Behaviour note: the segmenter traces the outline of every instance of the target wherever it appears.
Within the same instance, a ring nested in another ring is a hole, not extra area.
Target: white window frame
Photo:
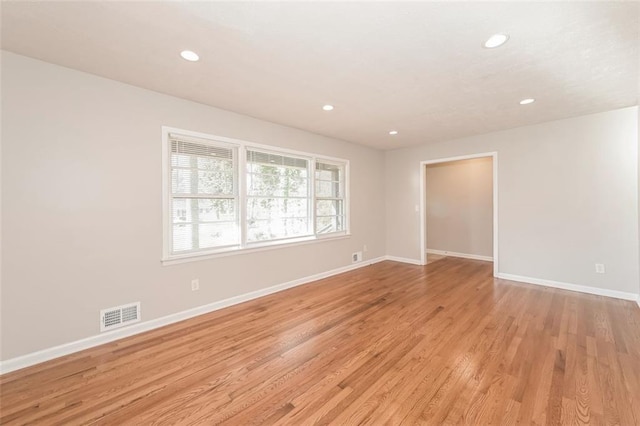
[[[209,139],[205,141],[201,138],[194,137],[178,132],[167,132],[167,161],[166,165],[167,169],[166,194],[168,198],[167,212],[169,216],[167,225],[168,229],[166,236],[168,245],[167,249],[170,256],[176,256],[170,253],[173,245],[173,224],[172,219],[173,205],[174,199],[189,199],[193,198],[210,199],[233,199],[236,204],[236,217],[235,222],[239,227],[241,214],[240,211],[241,207],[240,188],[241,182],[238,174],[239,168],[238,164],[240,152],[235,144],[224,141]],[[171,176],[173,168],[171,164],[171,134],[178,136],[183,140],[198,144],[205,142],[211,142],[211,146],[219,147],[229,149],[234,153],[233,158],[233,192],[231,196],[225,195],[181,194],[174,194],[172,189]],[[196,249],[182,252],[179,256],[186,255],[197,255],[206,251],[224,251],[240,246],[242,239],[242,229],[240,226],[238,239],[238,243],[223,245],[206,249]]]
[[[253,146],[246,145],[244,152],[245,156],[245,168],[242,174],[246,177],[248,172],[246,165],[248,162],[246,155],[248,151],[252,151],[260,153],[292,157],[307,161],[307,196],[304,198],[307,202],[307,217],[309,220],[307,224],[307,231],[304,235],[293,237],[285,237],[261,241],[253,241],[249,242],[246,238],[243,242],[247,248],[258,246],[272,242],[282,241],[300,238],[305,238],[315,235],[314,226],[314,222],[315,218],[313,210],[313,205],[314,201],[313,192],[311,186],[314,182],[313,178],[309,175],[313,172],[311,168],[315,163],[314,158],[308,154],[293,154],[289,152],[284,152],[280,150],[257,148]],[[242,201],[248,211],[248,203],[250,196],[247,193]],[[243,219],[247,220],[248,216],[245,214]],[[294,198],[301,198],[303,197],[291,197]],[[281,197],[272,197],[276,199]],[[243,228],[248,231],[247,227]]]
[[[349,160],[254,143],[236,139],[170,127],[162,126],[162,165],[163,241],[162,264],[167,265],[271,249],[350,237],[350,164]],[[238,245],[199,250],[176,254],[172,253],[172,215],[171,206],[173,197],[171,182],[171,142],[170,133],[199,140],[203,143],[209,142],[214,145],[232,147],[236,148],[237,158],[234,171],[237,177],[238,190],[237,188],[240,241]],[[247,164],[247,150],[256,150],[281,155],[288,155],[308,159],[310,218],[310,236],[296,237],[258,242],[247,242],[247,190],[246,186]],[[344,165],[344,192],[345,230],[336,232],[316,235],[316,206],[315,187],[316,161],[340,165]]]
[[[313,219],[314,217],[313,230],[314,234],[318,236],[329,235],[335,234],[336,232],[327,233],[321,234],[317,234],[317,220],[316,213],[318,200],[343,200],[344,218],[344,229],[349,231],[348,197],[348,165],[343,161],[337,161],[325,158],[318,157],[314,160],[313,167],[313,172],[314,176],[313,181],[314,191],[312,199],[313,201]],[[316,168],[318,162],[344,168],[344,180],[342,183],[342,191],[343,197],[316,197],[315,191],[316,177],[315,178]],[[341,232],[343,231],[336,231]]]

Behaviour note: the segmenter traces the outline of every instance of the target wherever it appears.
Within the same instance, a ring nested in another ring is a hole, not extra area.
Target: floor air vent
[[[101,332],[118,328],[140,321],[140,302],[132,303],[131,304],[123,305],[117,307],[106,309],[100,311],[100,328]]]

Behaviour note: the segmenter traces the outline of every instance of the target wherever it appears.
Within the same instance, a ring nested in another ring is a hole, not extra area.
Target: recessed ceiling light
[[[532,98],[526,98],[528,99],[524,99],[519,102],[521,106],[522,105],[525,105],[530,104],[536,101]]]
[[[498,47],[502,45],[508,41],[509,37],[507,34],[506,34],[498,33],[500,34],[495,34],[490,37],[485,41],[484,46],[485,48],[489,48],[489,49]]]
[[[335,108],[331,105],[327,104],[328,105],[325,105],[321,108],[325,111],[330,111],[334,109]]]
[[[398,131],[397,130],[396,130],[389,131],[389,134],[392,135],[397,135],[398,133]]]
[[[194,62],[199,60],[199,55],[192,51],[186,50],[185,50],[180,53],[180,54],[182,58],[188,61]]]

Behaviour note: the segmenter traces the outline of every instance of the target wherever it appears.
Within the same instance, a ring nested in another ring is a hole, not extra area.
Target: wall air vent
[[[100,331],[102,332],[122,327],[140,321],[141,318],[140,313],[140,302],[136,302],[111,308],[100,310]]]

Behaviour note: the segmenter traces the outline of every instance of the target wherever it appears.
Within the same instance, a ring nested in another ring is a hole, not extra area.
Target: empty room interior
[[[1,1],[0,424],[210,425],[591,424],[640,425],[640,291],[639,186],[640,2],[228,2]]]

